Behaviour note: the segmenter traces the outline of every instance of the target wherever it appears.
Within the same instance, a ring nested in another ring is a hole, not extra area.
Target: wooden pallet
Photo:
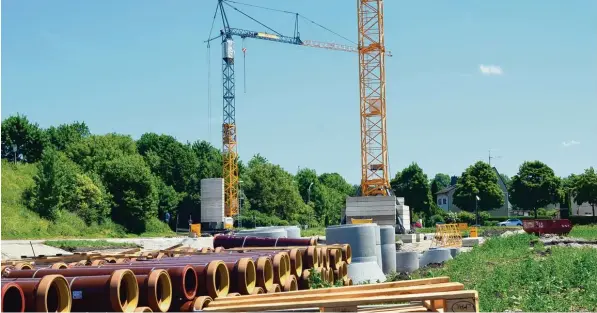
[[[435,278],[365,285],[360,285],[309,290],[303,290],[280,293],[218,298],[206,304],[202,311],[221,312],[244,311],[278,311],[294,309],[311,309],[323,312],[404,312],[423,311],[446,312],[479,312],[478,293],[473,290],[464,290],[464,285],[456,282],[449,282],[449,277],[439,277]],[[384,306],[370,306],[385,304]]]

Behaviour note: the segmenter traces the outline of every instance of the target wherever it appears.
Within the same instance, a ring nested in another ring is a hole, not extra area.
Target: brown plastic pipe
[[[165,269],[157,269],[152,271],[151,271],[149,275],[136,275],[137,282],[139,286],[139,304],[140,306],[149,308],[152,312],[167,312],[171,305],[173,299],[172,292],[172,285],[170,277]]]
[[[201,297],[196,297],[195,299],[186,302],[181,305],[179,311],[182,312],[193,312],[200,311],[207,306],[214,300],[208,296],[199,296]]]
[[[48,269],[12,271],[5,271],[4,277],[13,278],[34,278],[43,277],[47,275],[61,274],[67,277],[88,276],[111,275],[115,270],[128,268],[132,270],[135,275],[148,275],[152,270],[159,269],[166,269],[171,279],[174,297],[182,297],[188,300],[194,299],[197,287],[197,275],[194,269],[188,265],[183,265],[169,266],[161,264],[152,265],[148,263],[145,267],[129,266],[124,266],[119,264],[115,265],[94,267],[78,267],[60,270]]]
[[[216,254],[207,254],[207,255],[187,257],[171,258],[148,261],[138,261],[129,263],[125,265],[117,265],[119,266],[127,266],[133,268],[139,265],[136,264],[149,264],[158,268],[166,266],[166,267],[184,264],[205,264],[206,261],[223,261],[227,268],[230,274],[230,279],[229,292],[238,292],[245,295],[251,294],[256,284],[256,271],[255,264],[251,258],[243,257],[226,259],[228,258],[214,257]],[[107,265],[104,267],[114,267],[115,265]],[[221,291],[225,290],[225,285],[224,287]]]
[[[282,291],[280,285],[276,283],[274,283],[270,289],[268,289],[266,293],[278,293]]]
[[[286,292],[290,291],[294,291],[298,290],[298,283],[295,275],[290,275],[286,281],[282,289]]]
[[[131,268],[154,266],[157,268],[167,268],[171,266],[189,265],[195,270],[197,277],[197,286],[196,295],[208,295],[214,298],[224,296],[228,294],[230,286],[230,274],[226,265],[227,264],[220,260],[212,260],[212,261],[187,258],[169,258],[173,261],[161,261],[156,262],[150,261],[138,261],[125,264],[111,264],[102,266],[105,268],[111,268],[118,267]]]
[[[25,296],[21,288],[18,284],[11,282],[6,283],[2,283],[1,294],[1,312],[25,312]]]
[[[93,311],[100,312],[104,311],[109,312],[131,312],[136,308],[139,302],[139,288],[137,279],[132,271],[127,269],[118,269],[110,275],[92,276],[68,277],[66,279],[70,284],[72,296],[72,309],[76,312],[82,312]]]
[[[42,278],[33,279],[29,278],[21,279],[2,279],[2,285],[12,282],[20,287],[23,292],[25,299],[25,311],[30,312],[71,312],[72,303],[69,285],[66,279],[60,275],[49,275]]]
[[[271,238],[262,238],[251,236],[239,236],[219,235],[214,236],[213,245],[215,247],[222,247],[226,249],[242,247],[274,247],[297,246],[310,246],[316,244],[316,241],[311,238],[306,239],[280,238],[275,239]]]

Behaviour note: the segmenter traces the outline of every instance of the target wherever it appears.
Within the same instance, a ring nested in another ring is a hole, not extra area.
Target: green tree
[[[167,185],[173,186],[177,192],[184,192],[188,190],[193,181],[193,177],[197,173],[199,163],[197,157],[189,146],[181,143],[171,136],[152,133],[144,133],[137,142],[137,147],[140,154],[144,157],[152,172],[159,177]]]
[[[425,216],[430,216],[434,214],[431,210],[432,197],[430,192],[430,188],[428,182],[428,177],[418,165],[417,163],[413,163],[401,172],[397,173],[395,177],[391,182],[392,189],[396,195],[404,197],[405,204],[409,206],[412,212],[421,212],[425,214]]]
[[[435,176],[431,181],[430,186],[430,190],[432,198],[433,199],[435,198],[435,194],[441,190],[449,186],[450,186],[451,179],[449,175],[441,173],[439,173],[435,175]]]
[[[91,134],[89,129],[87,125],[83,122],[76,122],[69,124],[63,124],[56,127],[52,126],[46,130],[47,137],[51,145],[56,149],[60,151],[64,151],[68,145],[82,140],[82,139],[90,136]]]
[[[109,191],[113,197],[112,219],[133,232],[139,233],[145,231],[145,222],[152,217],[156,217],[158,212],[159,195],[151,171],[140,155],[125,155],[111,160],[106,163],[103,174],[103,178]]]
[[[590,169],[586,169],[584,173],[577,176],[573,181],[574,185],[574,192],[575,200],[576,204],[580,205],[585,202],[588,202],[592,207],[592,213],[595,217],[595,207],[597,204],[597,175],[593,167],[588,168]]]
[[[479,196],[478,207],[479,210],[489,210],[501,207],[505,203],[504,194],[498,184],[498,177],[494,170],[485,162],[480,161],[466,169],[458,180],[456,186],[453,203],[461,209],[470,212],[475,212],[476,196]]]
[[[348,183],[340,174],[336,173],[325,173],[319,176],[319,181],[326,186],[335,190],[344,195],[350,196],[354,196],[354,190],[351,184]]]
[[[109,216],[110,208],[110,196],[106,191],[98,176],[91,174],[89,176],[82,173],[76,164],[69,160],[64,154],[53,149],[46,149],[38,166],[38,172],[34,178],[35,184],[27,193],[28,202],[32,210],[39,212],[41,216],[56,219],[62,211],[71,211],[78,215],[88,224],[102,221]]]
[[[537,216],[537,209],[560,200],[560,189],[561,183],[559,177],[556,176],[551,168],[545,164],[539,161],[526,161],[520,167],[518,172],[512,179],[509,190],[510,200],[517,207],[526,210],[533,210],[535,214],[535,219]]]
[[[508,188],[509,188],[512,182],[511,178],[508,175],[500,173],[500,176],[502,180],[506,186]]]
[[[286,220],[294,223],[298,222],[305,223],[309,217],[304,215],[309,212],[309,207],[304,203],[299,193],[298,186],[291,174],[283,170],[280,166],[271,164],[263,157],[257,155],[249,161],[247,170],[242,177],[243,183],[243,190],[249,201],[251,208],[260,212]]]
[[[93,135],[82,139],[69,145],[66,150],[66,155],[81,167],[84,171],[89,172],[103,173],[108,162],[124,156],[136,156],[138,153],[135,141],[129,136],[112,133],[104,135]]]
[[[171,219],[175,220],[177,213],[177,209],[184,197],[184,193],[178,193],[172,186],[168,185],[162,181],[158,176],[154,176],[154,183],[156,187],[158,195],[158,218],[163,219],[166,213],[170,213]]]
[[[37,123],[30,123],[26,116],[17,114],[16,116],[11,116],[4,120],[1,125],[1,143],[2,157],[10,161],[14,161],[16,155],[16,160],[31,163],[35,163],[41,159],[44,148],[47,144],[47,138],[43,130],[40,129]],[[13,151],[13,146],[17,148],[16,153]]]
[[[315,170],[307,168],[302,168],[296,173],[295,179],[298,184],[299,192],[304,202],[308,202],[311,197],[311,201],[314,198],[309,196],[309,187],[311,184],[311,196],[313,196],[313,186],[319,183],[319,179]]]

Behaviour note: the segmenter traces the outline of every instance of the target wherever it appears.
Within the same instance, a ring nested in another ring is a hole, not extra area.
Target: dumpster
[[[566,219],[550,220],[552,219],[539,220],[523,220],[523,228],[526,233],[540,235],[545,234],[549,234],[566,235],[572,230],[572,225],[570,221]]]

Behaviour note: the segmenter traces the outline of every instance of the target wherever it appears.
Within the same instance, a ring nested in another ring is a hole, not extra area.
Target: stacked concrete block
[[[346,219],[346,223],[350,224],[352,218],[359,219],[366,219],[371,218],[373,222],[379,225],[388,225],[395,226],[397,213],[397,211],[407,231],[410,229],[410,219],[408,206],[402,205],[397,205],[397,198],[394,196],[372,196],[370,197],[346,197],[346,204],[345,213]]]
[[[201,223],[210,225],[208,227],[222,227],[224,220],[224,208],[225,204],[224,197],[224,180],[220,178],[201,179]]]

